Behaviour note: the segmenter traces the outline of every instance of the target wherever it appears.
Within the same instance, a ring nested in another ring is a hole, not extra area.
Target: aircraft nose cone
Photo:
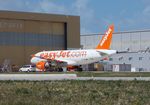
[[[112,53],[113,54],[117,53],[117,51],[115,50],[113,50]]]
[[[30,62],[33,64],[36,64],[36,60],[37,61],[35,57],[31,58]]]

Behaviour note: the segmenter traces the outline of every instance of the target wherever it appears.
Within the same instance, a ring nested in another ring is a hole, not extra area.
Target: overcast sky
[[[48,13],[59,14],[72,15],[76,15],[80,16],[81,20],[81,34],[100,33],[104,33],[107,27],[107,26],[113,23],[115,26],[115,32],[122,31],[139,30],[146,29],[150,29],[150,0],[0,0],[0,10],[9,10],[18,11]]]

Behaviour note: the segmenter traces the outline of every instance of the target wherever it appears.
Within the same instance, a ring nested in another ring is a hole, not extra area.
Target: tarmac
[[[4,81],[7,80],[12,80],[12,81],[16,80],[21,81],[25,80],[30,81],[41,81],[56,80],[103,80],[108,81],[112,80],[114,81],[119,80],[128,81],[137,80],[150,81],[150,77],[77,77],[77,75],[75,74],[0,74],[0,80]]]

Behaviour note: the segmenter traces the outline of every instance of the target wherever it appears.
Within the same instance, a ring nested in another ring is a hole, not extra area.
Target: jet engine
[[[52,61],[41,61],[36,64],[36,68],[37,68],[43,71],[46,71],[52,69],[50,70],[54,69],[53,70],[59,69],[66,66],[68,64],[65,62],[61,62],[53,60],[54,61],[50,60]]]
[[[42,62],[38,62],[36,65],[36,69],[37,68],[43,71],[50,67],[49,63],[48,62],[40,61]]]

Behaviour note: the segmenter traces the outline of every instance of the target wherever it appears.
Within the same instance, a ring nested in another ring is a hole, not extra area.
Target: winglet
[[[112,36],[114,29],[114,25],[110,25],[108,30],[107,31],[103,36],[102,39],[98,45],[97,45],[96,49],[110,49],[111,42],[112,40]]]

